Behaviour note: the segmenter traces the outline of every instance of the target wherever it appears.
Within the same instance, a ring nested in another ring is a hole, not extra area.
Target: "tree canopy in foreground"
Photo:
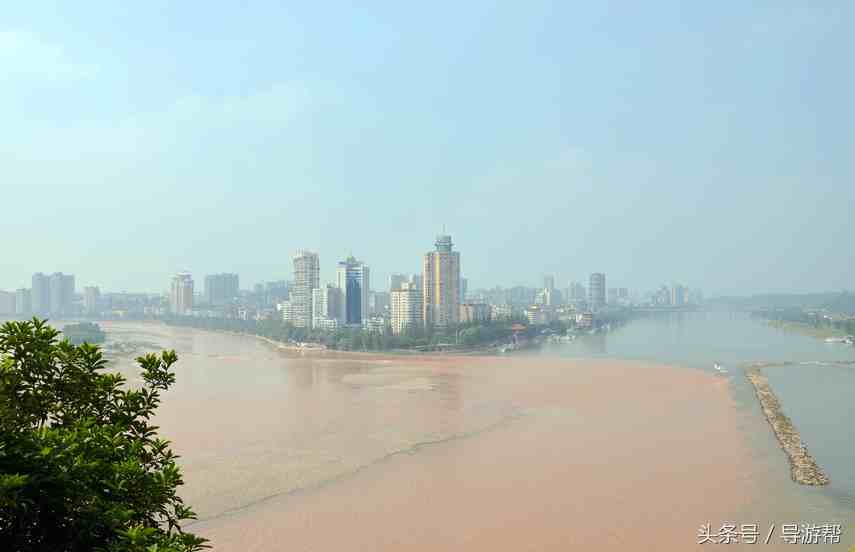
[[[170,370],[178,358],[173,350],[138,358],[143,384],[137,389],[128,388],[123,375],[105,372],[106,361],[97,345],[84,344],[77,346],[59,338],[59,332],[38,319],[26,322],[9,322],[0,327],[0,549],[17,551],[190,552],[207,548],[205,540],[182,531],[179,523],[196,517],[175,491],[184,483],[169,442],[159,438],[151,420],[164,392],[175,383],[175,375]]]

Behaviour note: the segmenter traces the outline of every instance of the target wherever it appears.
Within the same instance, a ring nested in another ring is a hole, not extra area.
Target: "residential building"
[[[592,273],[589,280],[588,295],[588,307],[594,312],[598,311],[605,307],[606,303],[606,278],[604,273]]]
[[[50,280],[48,276],[40,272],[33,274],[31,281],[31,310],[35,315],[46,316],[50,311]]]
[[[97,316],[100,312],[100,291],[98,287],[90,286],[84,287],[84,313],[88,316]]]
[[[343,296],[342,312],[340,318],[346,325],[361,325],[363,318],[367,318],[369,314],[369,307],[370,271],[368,266],[351,255],[345,260],[338,263],[337,272],[337,285],[342,292]]]
[[[16,290],[15,297],[15,315],[28,315],[32,313],[31,294],[31,290],[24,288]]]
[[[73,275],[66,275],[60,272],[52,274],[49,279],[49,311],[52,316],[72,314],[72,307],[74,299],[75,287],[75,279]]]
[[[425,254],[423,265],[423,319],[426,326],[440,328],[453,327],[459,322],[460,287],[460,253],[453,250],[451,235],[438,235],[435,244],[436,250]]]
[[[286,300],[276,304],[276,309],[279,313],[283,322],[297,326],[298,312],[292,300]]]
[[[194,282],[190,273],[179,273],[172,279],[170,293],[170,308],[172,313],[176,315],[183,316],[190,315],[193,307],[193,298]]]
[[[328,329],[333,322],[337,328],[341,311],[342,295],[341,290],[337,287],[330,284],[312,290],[312,328]]]
[[[7,316],[11,316],[16,314],[16,295],[12,292],[0,291],[0,315]]]
[[[415,283],[407,282],[402,282],[398,289],[392,290],[390,294],[391,325],[392,333],[396,335],[407,332],[407,328],[422,326],[423,305],[422,290],[417,287]]]
[[[239,295],[239,278],[238,274],[230,273],[211,274],[205,277],[205,302],[210,306],[221,306],[229,304]]]
[[[464,303],[460,305],[459,323],[482,322],[489,322],[491,315],[491,306],[484,303]]]
[[[293,309],[293,324],[298,327],[310,328],[312,320],[312,290],[319,287],[319,280],[320,270],[318,253],[302,250],[293,255],[294,277],[293,287],[289,290],[290,302]]]

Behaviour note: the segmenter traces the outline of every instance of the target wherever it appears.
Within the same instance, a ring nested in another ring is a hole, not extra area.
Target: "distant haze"
[[[853,253],[855,189],[855,78],[851,69],[855,4],[831,3],[548,3],[534,1],[499,7],[489,2],[280,5],[264,2],[243,6],[203,2],[37,6],[27,2],[9,3],[0,22],[0,184],[2,191],[0,290],[28,287],[33,271],[75,273],[78,287],[95,284],[108,291],[163,291],[174,272],[191,271],[200,290],[205,273],[238,272],[244,289],[258,281],[291,278],[291,253],[302,248],[320,252],[322,281],[332,281],[335,263],[351,253],[372,267],[373,288],[382,289],[390,272],[416,272],[443,225],[453,237],[469,287],[540,283],[543,272],[555,273],[559,287],[595,271],[607,273],[607,285],[644,289],[675,281],[716,294],[855,289]]]

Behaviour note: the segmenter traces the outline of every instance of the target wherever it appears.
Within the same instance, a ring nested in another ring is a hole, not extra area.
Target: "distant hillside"
[[[845,291],[839,292],[800,294],[761,294],[744,297],[722,297],[709,300],[708,303],[749,310],[789,309],[824,310],[840,313],[855,313],[855,293]]]

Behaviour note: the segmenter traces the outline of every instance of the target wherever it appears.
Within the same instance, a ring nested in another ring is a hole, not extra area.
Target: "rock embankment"
[[[788,456],[791,468],[791,477],[795,482],[806,485],[820,486],[829,484],[830,479],[817,464],[815,460],[808,452],[797,430],[789,419],[783,412],[779,401],[771,389],[767,378],[757,369],[747,371],[747,376],[753,385],[762,409],[782,448]]]

